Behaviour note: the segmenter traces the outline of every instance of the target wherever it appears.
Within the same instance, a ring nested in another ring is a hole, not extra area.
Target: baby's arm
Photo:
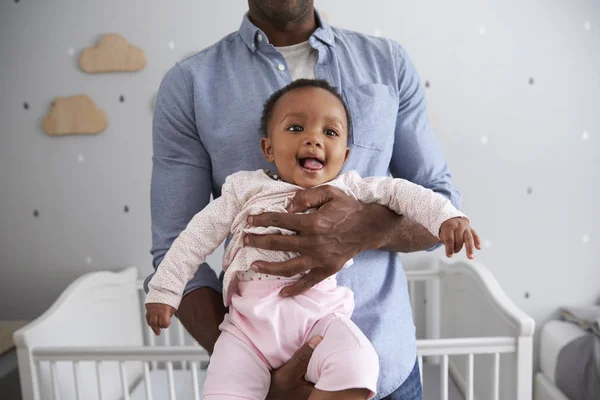
[[[469,219],[452,205],[449,200],[431,190],[403,179],[384,177],[361,178],[356,172],[350,172],[348,176],[348,185],[358,200],[364,203],[376,203],[384,206],[419,223],[429,230],[433,235],[440,238],[446,247],[446,253],[449,258],[462,249],[464,243],[467,248],[467,254],[469,258],[473,258],[473,247],[480,248],[479,238],[474,230],[470,226]]]
[[[221,196],[207,205],[204,209],[195,215],[186,227],[175,240],[148,285],[148,293],[146,299],[146,320],[156,334],[160,334],[160,329],[170,326],[170,319],[179,305],[187,282],[191,279],[198,268],[213,251],[220,245],[230,232],[234,219],[241,209],[239,201],[235,193],[233,184],[229,177],[223,186]]]

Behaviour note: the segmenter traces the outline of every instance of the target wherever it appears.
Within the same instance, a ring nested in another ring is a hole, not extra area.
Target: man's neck
[[[276,47],[289,46],[304,42],[308,40],[317,27],[314,9],[311,6],[303,16],[294,21],[282,23],[278,21],[274,21],[261,12],[257,9],[250,9],[249,16],[251,21],[266,34],[271,44]]]

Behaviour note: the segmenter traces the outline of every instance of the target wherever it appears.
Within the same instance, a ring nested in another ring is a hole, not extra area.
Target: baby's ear
[[[349,156],[350,152],[350,148],[348,147],[346,150],[345,154],[344,163],[346,162]]]
[[[274,162],[274,155],[273,148],[271,142],[269,138],[262,138],[260,142],[263,153],[268,162]]]

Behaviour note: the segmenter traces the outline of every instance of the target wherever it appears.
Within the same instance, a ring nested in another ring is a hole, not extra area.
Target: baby
[[[353,292],[345,287],[337,286],[335,276],[330,277],[297,296],[285,297],[278,295],[281,289],[298,279],[301,275],[288,278],[262,274],[251,269],[256,261],[282,262],[299,254],[257,249],[243,246],[245,233],[294,235],[291,231],[274,227],[252,227],[246,222],[249,216],[266,212],[287,212],[286,208],[297,191],[321,185],[331,185],[364,203],[377,203],[418,222],[439,238],[453,238],[455,245],[445,248],[449,256],[465,245],[469,258],[480,241],[467,218],[440,195],[405,180],[386,177],[362,178],[354,171],[339,174],[349,154],[348,142],[351,120],[348,109],[339,94],[324,80],[297,80],[273,94],[266,103],[263,111],[261,148],[267,160],[277,166],[278,176],[262,170],[236,173],[226,179],[220,196],[195,215],[173,244],[150,282],[146,302],[147,322],[156,334],[170,325],[170,320],[180,303],[184,289],[200,264],[231,234],[231,241],[224,254],[223,297],[229,311],[220,327],[221,333],[214,347],[204,388],[203,399],[265,399],[270,385],[270,371],[283,365],[310,337],[322,335],[323,339],[315,349],[306,372],[306,379],[316,384],[310,399],[367,399],[375,395],[379,370],[378,357],[371,343],[350,319],[354,306]],[[353,264],[350,258],[344,267]]]

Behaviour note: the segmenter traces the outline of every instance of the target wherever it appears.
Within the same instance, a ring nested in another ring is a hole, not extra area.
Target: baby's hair
[[[348,130],[348,137],[350,137],[352,126],[350,112],[345,102],[339,93],[326,80],[304,79],[298,79],[275,92],[265,102],[261,118],[260,128],[260,132],[264,137],[268,137],[268,128],[267,130],[268,123],[272,117],[274,107],[277,102],[284,94],[296,89],[307,87],[314,87],[326,90],[335,96],[342,104],[346,113]]]

